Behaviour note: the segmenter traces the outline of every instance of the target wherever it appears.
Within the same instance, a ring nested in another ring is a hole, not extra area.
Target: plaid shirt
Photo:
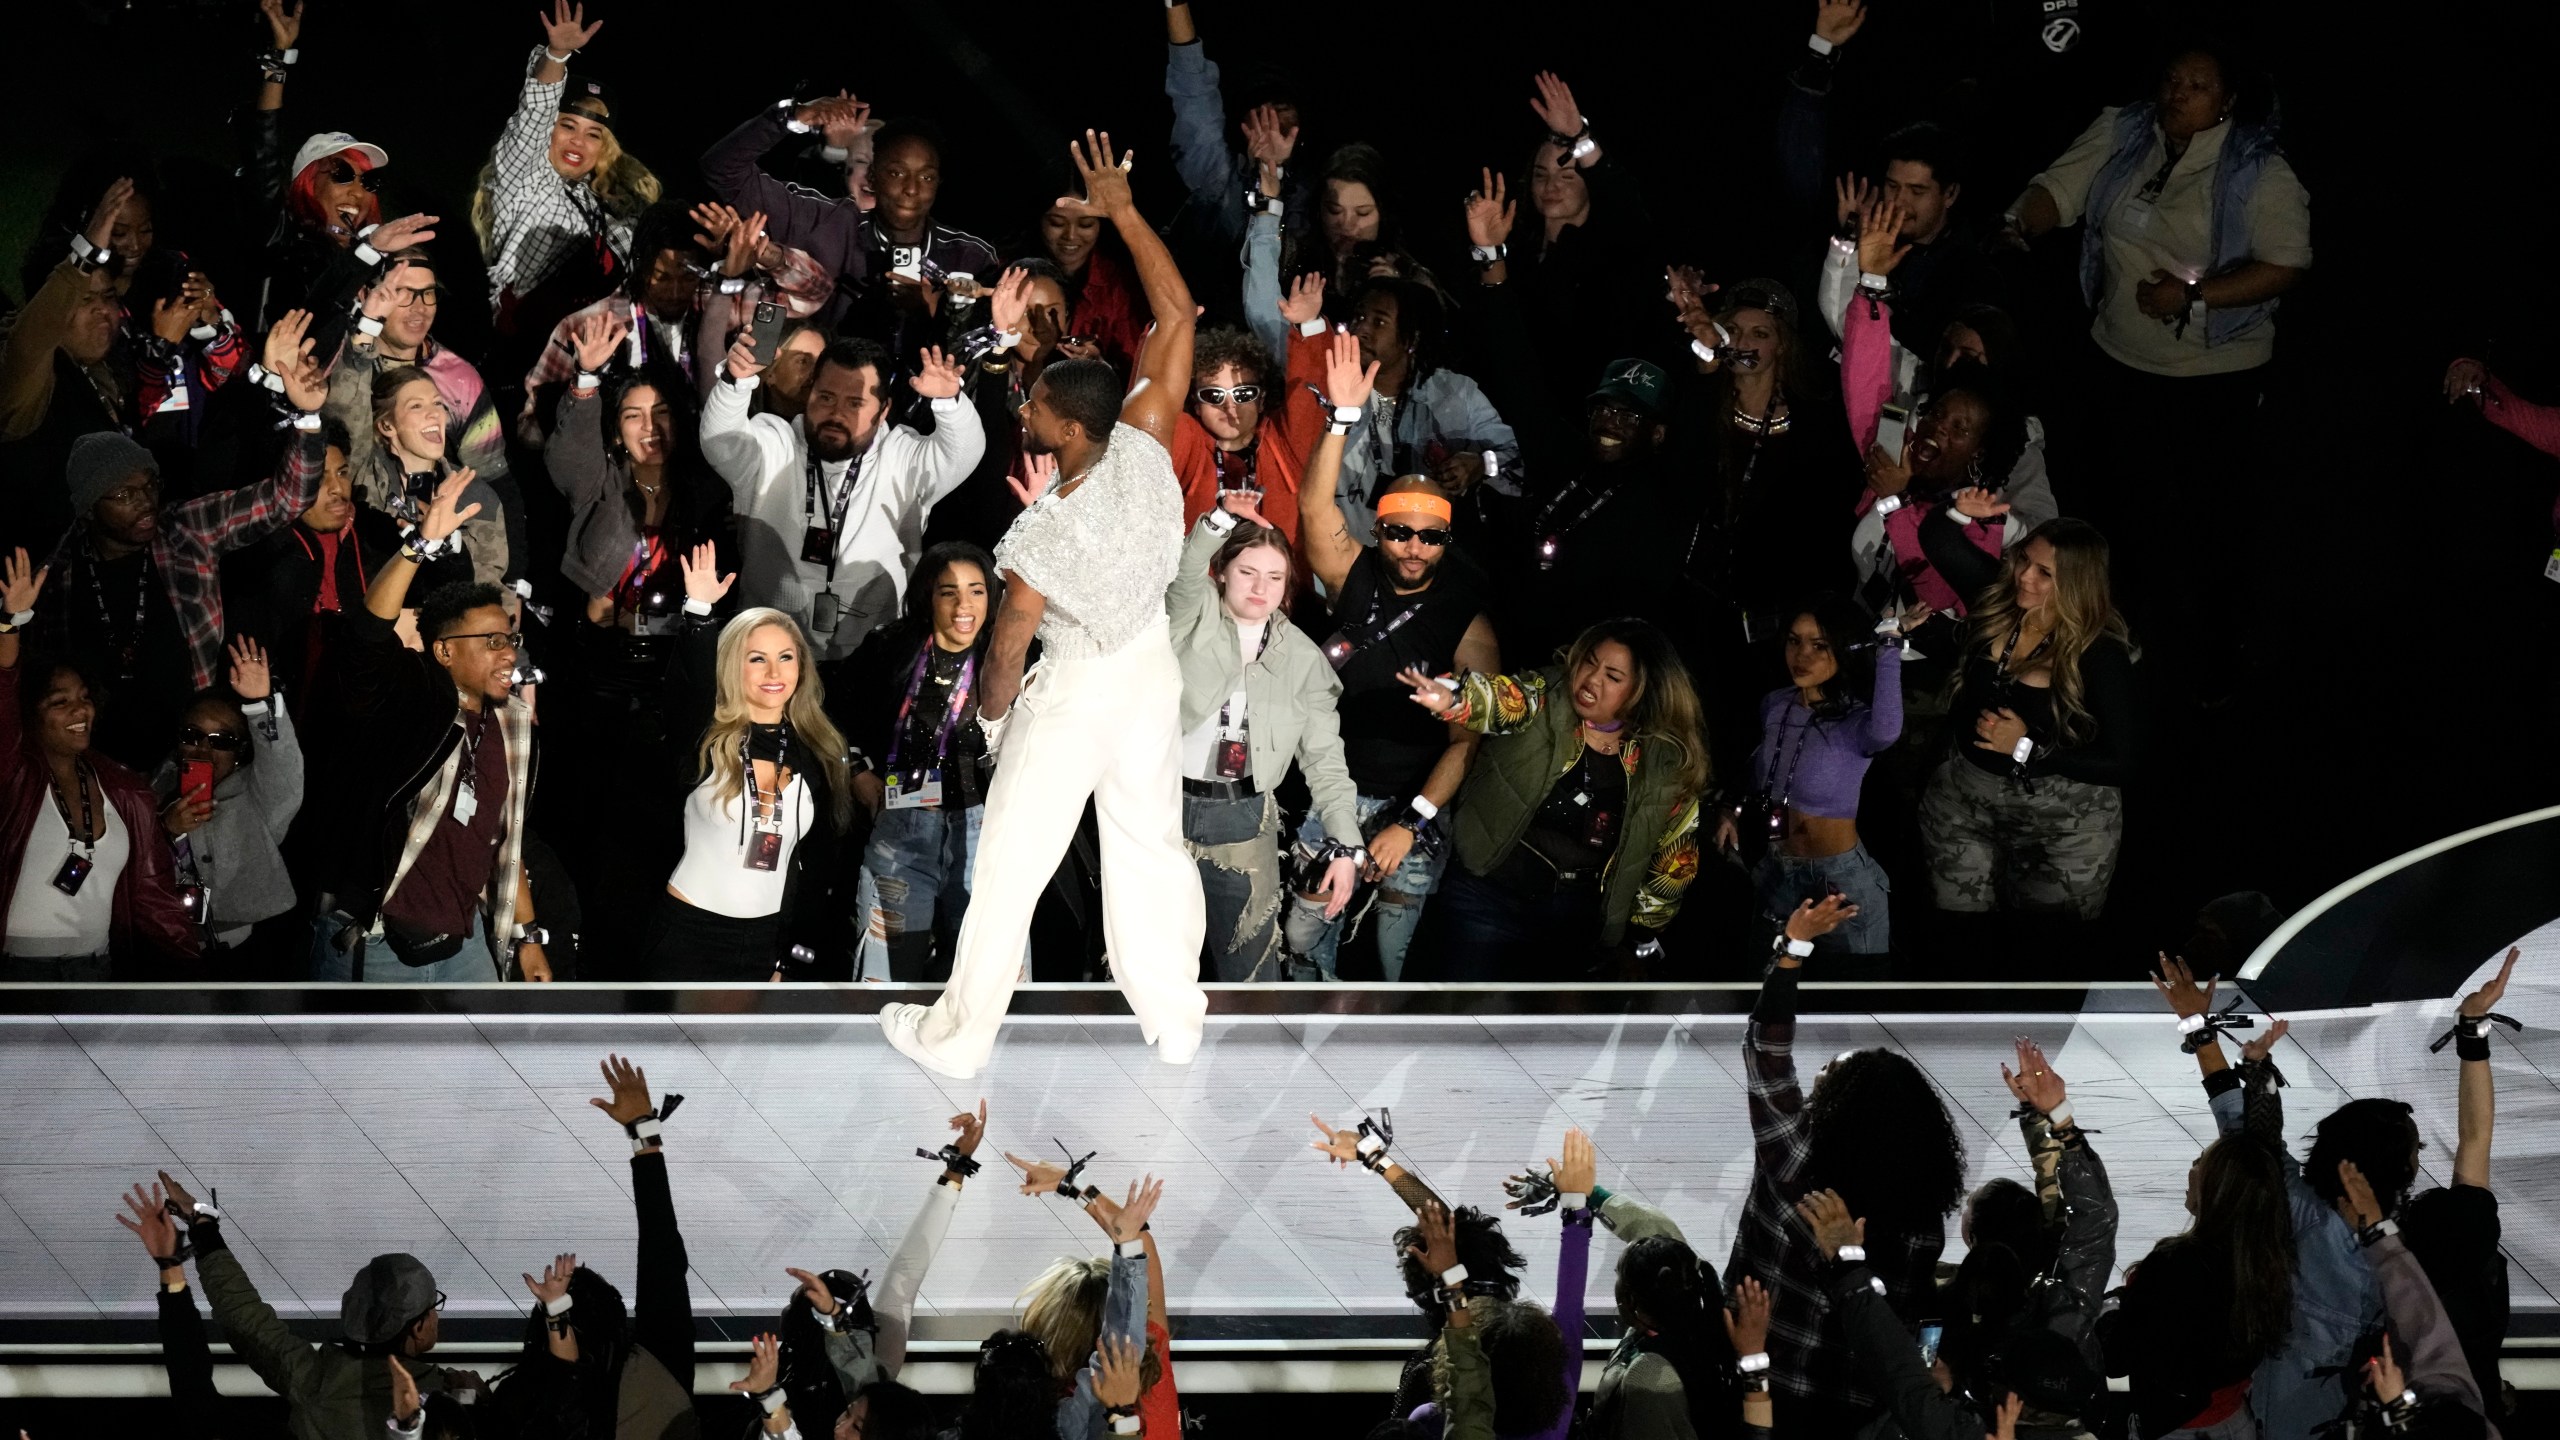
[[[492,231],[487,242],[490,301],[494,312],[508,293],[527,295],[556,269],[562,259],[601,237],[617,257],[628,257],[633,233],[633,219],[609,212],[585,179],[575,183],[563,179],[550,163],[550,139],[567,81],[540,82],[533,78],[546,53],[538,44],[529,55],[519,102],[497,140],[492,157]]]
[[[1830,1301],[1823,1284],[1823,1261],[1810,1233],[1794,1213],[1794,1204],[1808,1192],[1812,1141],[1792,1056],[1799,968],[1772,967],[1745,1033],[1743,1050],[1756,1159],[1754,1175],[1725,1279],[1729,1286],[1742,1274],[1755,1275],[1770,1291],[1772,1306],[1768,1343],[1775,1391],[1846,1406],[1872,1407],[1882,1400],[1855,1383],[1855,1371],[1828,1332]],[[1935,1228],[1904,1236],[1869,1236],[1869,1267],[1883,1280],[1889,1301],[1906,1323],[1924,1312],[1923,1298],[1934,1290],[1936,1263],[1944,1245],[1943,1230]]]
[[[291,524],[313,501],[323,469],[325,447],[319,431],[294,432],[274,478],[255,485],[215,493],[165,507],[149,544],[150,559],[189,650],[192,686],[199,691],[213,688],[222,674],[225,625],[219,574],[220,554],[249,547]],[[70,528],[49,559],[56,596],[83,593],[72,584],[76,568],[92,563],[89,516],[82,516]],[[68,604],[44,607],[48,638],[58,645],[68,643]]]

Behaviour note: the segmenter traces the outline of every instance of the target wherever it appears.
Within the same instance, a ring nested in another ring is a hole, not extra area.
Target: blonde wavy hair
[[[606,124],[587,183],[606,213],[627,220],[663,198],[663,182],[646,166],[624,150],[612,128]],[[470,220],[481,247],[484,264],[496,259],[495,162],[494,154],[480,167],[471,204]]]
[[[850,822],[852,797],[846,739],[823,711],[824,691],[811,645],[794,619],[783,611],[763,607],[747,609],[726,623],[718,639],[715,664],[716,698],[713,716],[699,743],[696,773],[719,778],[714,800],[723,806],[741,796],[745,788],[742,748],[750,722],[743,675],[744,654],[753,631],[769,626],[783,630],[801,661],[799,680],[783,712],[792,731],[818,756],[831,797],[832,823],[839,832]]]
[[[1064,1257],[1055,1261],[1020,1292],[1020,1329],[1041,1339],[1047,1353],[1053,1378],[1068,1384],[1096,1350],[1104,1316],[1111,1268],[1110,1260],[1092,1257]],[[1142,1393],[1160,1378],[1161,1364],[1150,1344],[1141,1357]]]
[[[2086,707],[2081,660],[2099,641],[2111,639],[2138,658],[2139,652],[2124,621],[2113,605],[2109,575],[2110,546],[2096,527],[2077,519],[2059,516],[2040,525],[2006,553],[1999,578],[1974,601],[1970,611],[1973,632],[1971,643],[1987,654],[1996,654],[2022,616],[2016,588],[2030,545],[2041,539],[2054,551],[2053,627],[2044,665],[2050,669],[2056,722],[2064,744],[2088,739],[2093,719]]]
[[[1595,623],[1579,635],[1561,657],[1568,687],[1575,672],[1591,660],[1600,644],[1615,641],[1627,649],[1634,663],[1630,694],[1622,718],[1632,724],[1635,738],[1647,746],[1668,746],[1676,753],[1668,758],[1674,769],[1674,790],[1684,799],[1699,795],[1712,780],[1711,763],[1703,729],[1702,708],[1685,665],[1660,629],[1641,618],[1627,617]],[[1563,694],[1556,694],[1549,703],[1570,703]]]

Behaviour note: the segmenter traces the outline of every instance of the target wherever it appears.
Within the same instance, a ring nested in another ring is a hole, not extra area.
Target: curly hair
[[[1963,1143],[1936,1088],[1905,1054],[1874,1047],[1853,1052],[1827,1065],[1807,1102],[1806,1114],[1811,1150],[1811,1188],[1831,1188],[1874,1230],[1903,1235],[1940,1227],[1964,1193],[1965,1155]]]
[[[1490,1294],[1506,1301],[1516,1296],[1527,1260],[1507,1241],[1498,1218],[1471,1206],[1460,1206],[1452,1212],[1457,1252],[1470,1277],[1466,1286],[1470,1294]],[[1400,1226],[1392,1240],[1407,1293],[1437,1332],[1447,1313],[1438,1298],[1438,1280],[1414,1252],[1423,1240],[1417,1225]]]
[[[1284,372],[1267,347],[1256,337],[1244,330],[1222,326],[1200,330],[1195,338],[1192,380],[1195,386],[1223,367],[1231,365],[1260,383],[1273,384]]]

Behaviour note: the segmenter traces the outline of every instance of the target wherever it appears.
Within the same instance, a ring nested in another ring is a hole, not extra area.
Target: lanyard
[[[757,783],[754,770],[753,741],[758,727],[751,723],[741,731],[740,757],[742,784],[749,801],[740,810],[740,842],[743,847],[747,842],[750,821],[767,801],[766,794]],[[782,781],[793,737],[788,718],[776,723],[780,739],[774,762],[777,787],[770,797],[774,821],[780,822],[782,804],[787,791]]]
[[[660,569],[665,555],[664,547],[658,544],[659,532],[651,528],[644,528],[634,547],[633,555],[611,592],[625,608],[639,609],[642,585]]]
[[[1783,810],[1791,800],[1793,782],[1801,762],[1815,718],[1808,709],[1803,725],[1792,727],[1794,738],[1790,759],[1786,765],[1784,782],[1776,792],[1776,804]],[[1763,780],[1777,773],[1776,757],[1773,753],[1772,762],[1764,769]],[[1780,750],[1786,750],[1786,735],[1789,728],[1781,725]]]
[[[1242,491],[1261,493],[1258,481],[1258,433],[1239,451],[1230,451],[1213,446],[1212,455],[1217,491],[1220,495]],[[1244,469],[1241,478],[1231,482],[1229,468],[1230,456],[1242,456]]]
[[[904,775],[898,760],[908,732],[909,721],[937,646],[929,635],[921,648],[898,714],[886,766],[892,775]],[[966,705],[973,685],[975,658],[974,651],[964,659],[948,705],[937,728],[934,753],[937,764],[946,757],[949,737]]]
[[[837,549],[864,457],[858,453],[849,459],[834,499],[824,512],[828,518],[829,551],[826,566],[826,581],[831,585],[837,562]],[[804,503],[805,513],[813,519],[820,514],[821,463],[812,450],[805,454],[805,482]]]
[[[2012,670],[2009,661],[2017,643],[2022,638],[2024,617],[2022,613],[2015,621],[2000,651],[1994,658],[1997,681],[2002,695],[2011,694],[2018,683],[2017,676],[2036,661],[2051,644],[2054,633],[2049,630],[2020,662],[2018,670]]]
[[[1732,423],[1753,436],[1742,472],[1729,492],[1730,502],[1720,520],[1725,533],[1726,571],[1730,578],[1737,546],[1740,516],[1767,438],[1788,433],[1793,412],[1783,420],[1776,415],[1785,398],[1782,387],[1773,386],[1769,401],[1758,418],[1737,412],[1732,417]],[[1713,510],[1713,501],[1694,528],[1680,573],[1688,576],[1694,563],[1695,554]]]
[[[1384,579],[1378,579],[1365,616],[1357,626],[1346,624],[1324,648],[1327,658],[1338,672],[1356,653],[1381,642],[1417,614],[1431,598],[1427,589],[1401,612],[1380,627],[1378,619],[1388,587]]]
[[[80,789],[80,829],[72,833],[70,826],[70,802],[60,789],[58,776],[49,777],[57,802],[62,812],[69,842],[86,855],[93,857],[98,836],[91,796],[93,773],[85,761],[75,762],[75,779]]]
[[[2156,202],[2165,189],[2166,184],[2183,153],[2168,154],[2164,144],[2164,162],[2158,171],[2138,192],[2137,199],[2142,202]]]
[[[131,680],[135,674],[134,660],[144,631],[154,566],[151,555],[145,550],[136,581],[136,604],[130,635],[119,641],[113,614],[108,605],[99,576],[101,564],[93,553],[86,568],[91,590],[108,644],[116,651],[119,679]]]
[[[1231,713],[1236,706],[1246,698],[1246,691],[1240,687],[1231,694],[1228,700],[1222,702],[1218,723],[1219,732],[1227,732],[1231,727]],[[1266,617],[1265,626],[1251,661],[1246,664],[1258,663],[1267,650],[1272,634],[1273,618]]]

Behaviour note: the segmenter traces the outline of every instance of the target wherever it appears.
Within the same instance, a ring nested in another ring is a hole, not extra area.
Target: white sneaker
[[[1178,1033],[1169,1032],[1160,1036],[1154,1044],[1161,1062],[1172,1065],[1190,1065],[1196,1057],[1202,1045],[1202,1034],[1198,1030]]]
[[[932,1054],[922,1041],[920,1031],[928,1007],[910,1003],[897,1003],[884,1006],[878,1013],[878,1020],[888,1041],[897,1051],[924,1068],[955,1079],[969,1079],[975,1076],[975,1070],[955,1066]]]

